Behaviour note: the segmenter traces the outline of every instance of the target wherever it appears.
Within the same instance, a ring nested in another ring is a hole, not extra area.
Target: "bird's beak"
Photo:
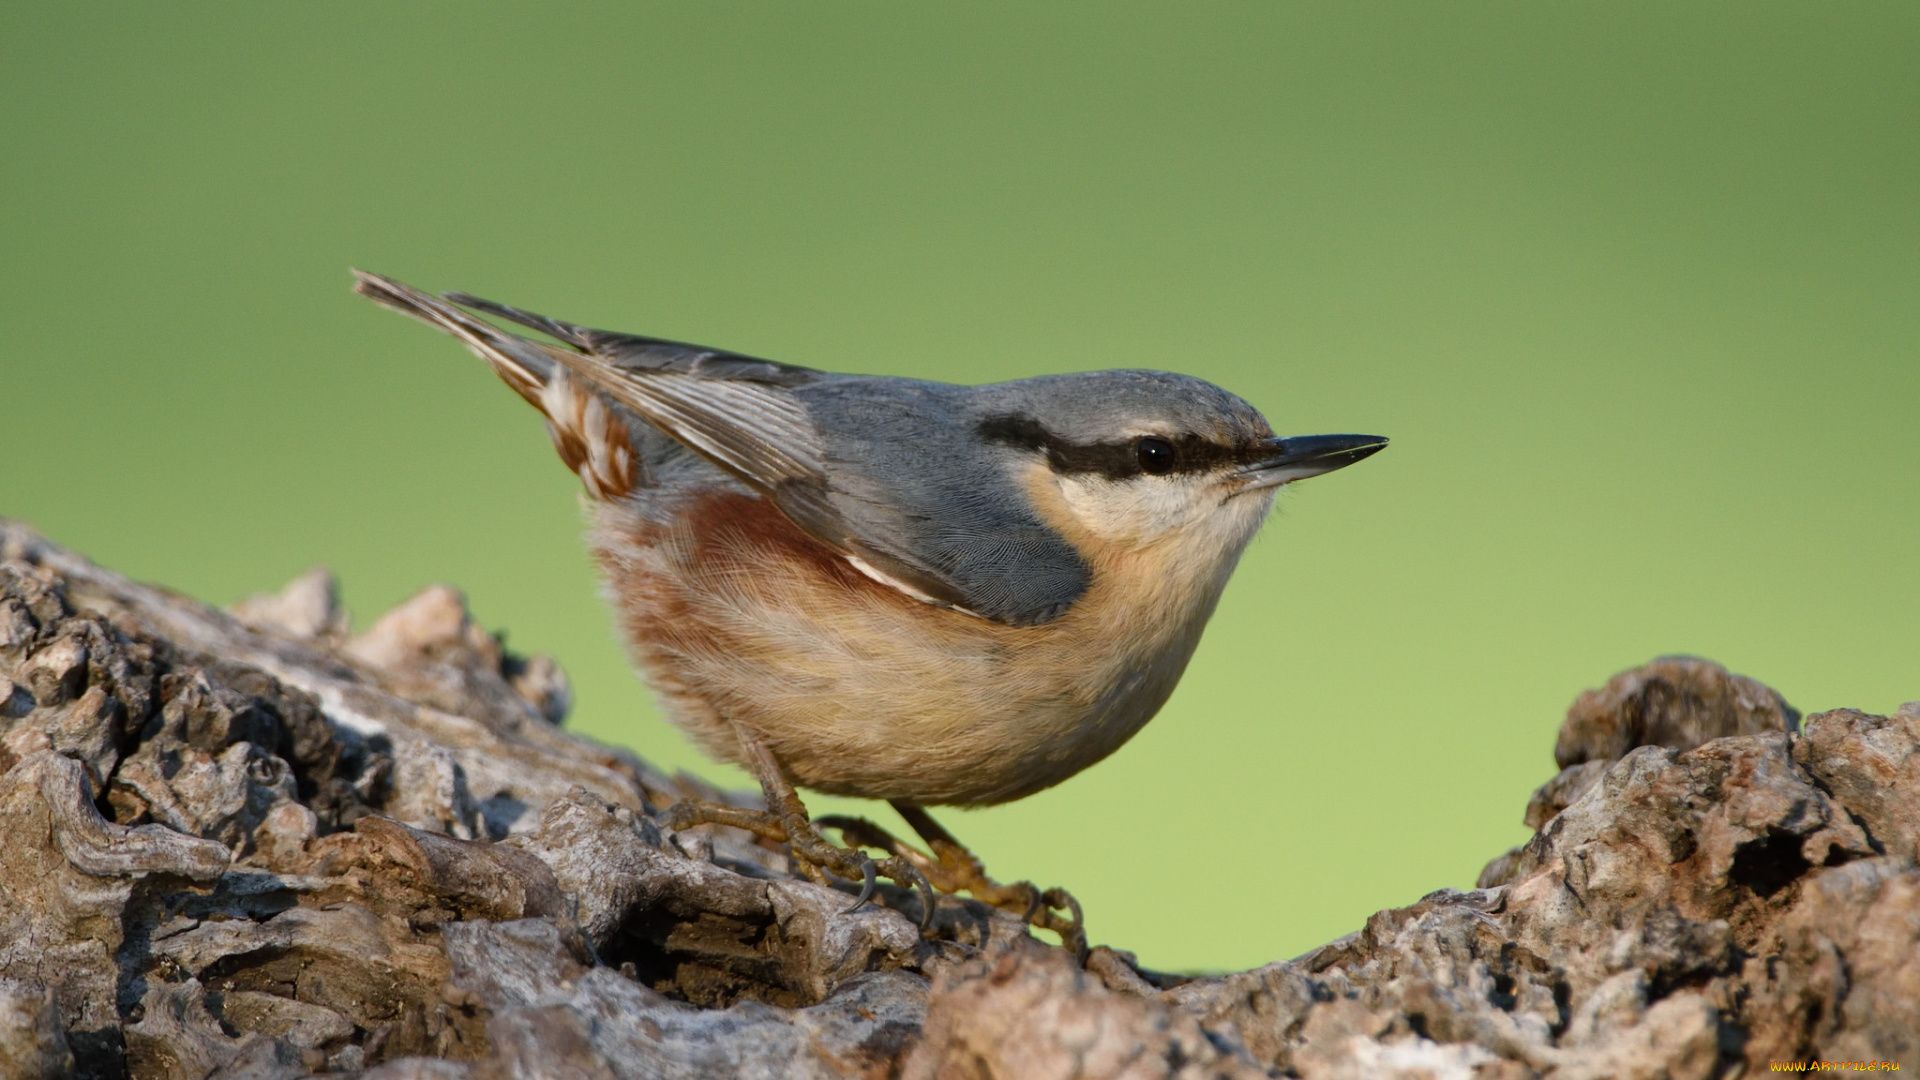
[[[1365,435],[1319,435],[1268,439],[1264,443],[1270,454],[1240,468],[1236,474],[1243,481],[1242,492],[1260,490],[1323,474],[1351,465],[1383,449],[1389,441],[1384,437]]]

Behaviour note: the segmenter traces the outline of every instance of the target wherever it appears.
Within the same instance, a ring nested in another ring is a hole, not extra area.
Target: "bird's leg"
[[[669,831],[678,832],[702,825],[716,824],[744,830],[762,839],[776,843],[786,843],[787,835],[777,815],[766,811],[741,808],[683,796],[662,812],[662,823]],[[830,879],[815,864],[796,857],[793,861],[799,871],[810,880],[822,885],[831,885]]]
[[[734,826],[766,838],[787,843],[792,859],[809,879],[827,885],[826,872],[862,883],[861,893],[847,911],[857,910],[871,898],[878,876],[884,876],[908,888],[920,888],[924,898],[922,929],[930,925],[934,907],[934,891],[926,879],[911,862],[896,855],[877,863],[859,852],[831,845],[819,835],[798,795],[771,752],[757,739],[736,729],[748,766],[760,783],[768,807],[761,812],[683,799],[667,810],[666,823],[673,830],[710,823]]]
[[[1057,933],[1063,945],[1083,959],[1089,953],[1080,904],[1065,889],[1053,888],[1041,891],[1028,881],[1002,885],[988,877],[980,860],[919,806],[893,801],[894,808],[929,846],[933,859],[914,859],[929,881],[945,892],[966,891],[977,900],[1021,915],[1033,925]],[[904,857],[896,848],[888,847],[898,857]],[[889,836],[894,844],[906,847]]]
[[[865,904],[874,892],[876,875],[885,876],[904,887],[921,889],[924,906],[920,922],[923,930],[930,926],[934,910],[934,890],[914,864],[896,855],[877,863],[860,852],[834,846],[826,842],[812,825],[807,810],[771,752],[758,740],[742,733],[742,741],[752,769],[763,788],[770,813],[777,815],[795,860],[833,872],[846,879],[863,881],[861,892],[849,912]]]
[[[777,820],[767,812],[719,804],[691,798],[681,798],[663,811],[665,826],[672,831],[679,831],[700,825],[719,824],[747,831],[762,838],[777,842],[784,842],[786,837]]]
[[[813,820],[818,827],[839,829],[843,841],[851,845],[884,850],[918,868],[936,890],[951,893],[967,891],[977,900],[1017,913],[1033,925],[1054,931],[1084,962],[1087,950],[1079,904],[1063,889],[1039,890],[1026,881],[1003,887],[986,876],[978,859],[928,816],[923,809],[897,806],[927,841],[941,853],[939,858],[921,851],[868,819],[830,814]]]
[[[825,815],[814,819],[813,824],[819,828],[831,828],[839,831],[843,842],[853,847],[875,848],[889,852],[892,856],[906,860],[922,873],[938,891],[953,892],[958,888],[943,877],[945,869],[936,859],[900,839],[884,828],[866,818],[840,815]]]

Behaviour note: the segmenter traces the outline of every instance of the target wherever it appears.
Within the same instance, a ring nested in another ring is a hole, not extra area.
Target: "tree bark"
[[[1703,660],[1664,657],[1576,700],[1554,750],[1562,769],[1525,807],[1534,838],[1488,864],[1475,891],[1437,891],[1305,956],[1222,977],[1187,978],[1139,970],[1125,953],[1098,947],[1083,965],[996,909],[944,898],[925,937],[915,896],[883,887],[882,904],[847,914],[848,894],[794,877],[781,851],[728,828],[665,831],[656,811],[685,796],[750,802],[561,731],[569,693],[552,660],[515,657],[473,624],[457,591],[430,588],[351,639],[323,573],[223,612],[99,568],[15,523],[0,523],[0,1076],[175,1078],[363,1075],[370,1078],[617,1077],[1713,1077],[1806,1060],[1920,1062],[1920,702],[1886,718],[1842,709],[1801,719],[1776,693]]]

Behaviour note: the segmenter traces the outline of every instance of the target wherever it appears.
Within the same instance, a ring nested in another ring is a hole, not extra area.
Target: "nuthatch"
[[[358,272],[357,292],[454,335],[545,416],[552,443],[595,501],[590,540],[631,654],[672,721],[710,756],[749,768],[766,791],[767,813],[682,801],[668,812],[673,827],[719,822],[786,843],[804,872],[863,881],[862,903],[880,874],[927,890],[922,922],[933,913],[932,885],[1011,908],[1084,947],[1077,906],[1064,891],[997,885],[923,807],[1006,803],[1058,783],[1113,753],[1157,712],[1175,687],[1240,555],[1267,516],[1278,486],[1353,464],[1387,445],[1375,435],[1276,437],[1261,414],[1240,398],[1198,378],[1156,371],[1120,370],[1040,377],[980,386],[823,372],[690,345],[584,328],[457,293],[436,297],[390,279]],[[890,801],[933,850],[929,856],[860,819],[821,819],[849,842],[891,852],[881,863],[821,839],[793,787]],[[540,332],[552,344],[505,332],[462,307]]]

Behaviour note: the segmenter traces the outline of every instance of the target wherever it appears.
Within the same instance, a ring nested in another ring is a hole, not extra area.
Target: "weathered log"
[[[1305,956],[1225,977],[1184,978],[1139,970],[1126,954],[1099,947],[1084,963],[1030,936],[1022,921],[966,900],[942,899],[929,935],[918,932],[919,898],[883,887],[881,905],[847,913],[848,895],[792,876],[780,850],[731,829],[663,830],[656,810],[686,795],[735,799],[559,729],[570,694],[552,660],[515,658],[472,622],[453,589],[430,588],[352,639],[323,572],[222,612],[98,568],[16,524],[0,527],[0,1076],[295,1077],[321,1073],[387,1078],[598,1077],[1434,1076],[1705,1077],[1766,1070],[1772,1060],[1920,1061],[1920,702],[1889,718],[1842,710],[1801,718],[1770,689],[1701,660],[1665,657],[1577,700],[1554,748],[1563,770],[1525,808],[1533,839],[1489,864],[1476,891],[1437,891]]]

